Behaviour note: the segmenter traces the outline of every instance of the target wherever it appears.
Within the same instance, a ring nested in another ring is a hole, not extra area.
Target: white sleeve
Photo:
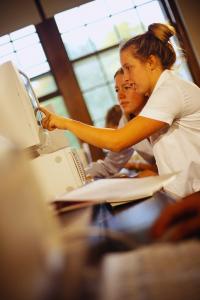
[[[110,177],[120,171],[125,165],[131,157],[134,151],[133,148],[128,148],[116,153],[111,151],[109,151],[104,160],[99,160],[96,162],[94,162],[85,169],[86,174],[95,177],[99,178],[106,177]]]
[[[173,121],[181,116],[183,109],[183,97],[181,93],[177,87],[175,85],[171,84],[166,84],[162,86],[161,86],[154,92],[152,94],[148,100],[146,104],[142,110],[139,115],[145,117],[168,123],[170,126],[173,122]]]

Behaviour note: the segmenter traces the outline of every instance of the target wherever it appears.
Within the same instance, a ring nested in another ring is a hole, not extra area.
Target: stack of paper
[[[156,192],[158,191],[168,183],[176,177],[176,173],[164,175],[160,176],[154,176],[142,178],[108,179],[102,179],[89,183],[82,187],[65,194],[60,197],[56,201],[80,201],[102,202],[106,202],[114,204],[119,204],[152,196]]]

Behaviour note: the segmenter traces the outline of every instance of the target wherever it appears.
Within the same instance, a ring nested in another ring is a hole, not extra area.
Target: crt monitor
[[[37,97],[35,95],[28,78],[23,72],[19,71],[11,61],[9,61],[0,65],[0,134],[5,136],[9,138],[18,144],[21,148],[25,149],[35,147],[33,148],[41,146],[40,135],[41,131],[43,130],[41,126],[41,113],[36,111],[39,105]]]

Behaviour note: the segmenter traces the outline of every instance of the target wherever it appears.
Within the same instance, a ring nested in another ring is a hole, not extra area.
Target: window
[[[119,62],[119,58],[118,47],[99,54],[98,55],[94,55],[76,62],[74,62],[73,67],[85,100],[87,107],[92,119],[95,126],[102,127],[104,126],[104,117],[108,109],[116,103],[116,98],[114,88],[113,79],[113,75],[120,66]],[[107,67],[109,64],[109,68]]]
[[[156,22],[169,23],[161,3],[159,0],[125,0],[121,1],[111,0],[96,0],[80,6],[55,15],[55,19],[66,50],[71,61],[81,90],[83,94],[88,110],[95,125],[100,127],[104,126],[104,118],[107,110],[117,102],[113,86],[113,78],[115,71],[120,67],[119,58],[119,43],[123,40],[144,32],[151,23]],[[179,43],[175,37],[172,42],[177,51],[177,62],[175,67],[176,71],[184,77],[191,80],[191,76],[186,63],[179,48]],[[148,13],[153,10],[153,14]]]
[[[50,71],[50,68],[45,55],[34,26],[31,25],[24,28],[11,33],[4,36],[0,37],[0,61],[1,63],[6,61],[11,60],[17,65],[17,67],[23,71],[31,78]]]

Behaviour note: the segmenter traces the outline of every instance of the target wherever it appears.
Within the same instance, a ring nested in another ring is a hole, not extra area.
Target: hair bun
[[[165,24],[158,23],[154,23],[148,26],[148,32],[155,36],[157,38],[164,43],[166,43],[170,40],[168,39],[174,35],[175,35],[175,30],[173,26]]]

